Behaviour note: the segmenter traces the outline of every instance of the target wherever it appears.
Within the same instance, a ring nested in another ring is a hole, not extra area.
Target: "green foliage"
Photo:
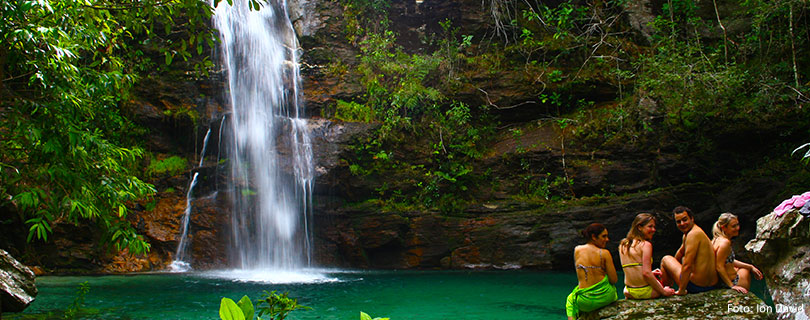
[[[127,101],[130,89],[144,74],[156,70],[154,55],[160,54],[166,64],[179,60],[188,60],[194,52],[201,53],[204,45],[212,46],[215,39],[208,26],[212,10],[209,4],[198,0],[159,1],[153,0],[100,3],[70,0],[50,2],[44,1],[10,0],[0,3],[0,105],[0,164],[0,191],[4,200],[10,197],[23,212],[30,227],[29,238],[46,239],[52,225],[60,223],[93,223],[106,233],[106,238],[119,248],[128,247],[132,253],[144,252],[149,246],[126,221],[126,203],[153,193],[153,187],[139,179],[136,173],[143,153],[132,134],[141,131],[122,113],[121,104]],[[195,67],[203,75],[212,63],[203,58]]]
[[[793,150],[794,151],[790,154],[792,155],[796,153],[798,151],[802,149],[806,148],[808,149],[807,151],[802,157],[803,162],[806,164],[810,163],[810,143],[806,143]]]
[[[382,122],[380,133],[381,138],[385,139],[393,132],[411,127],[413,118],[421,115],[424,107],[438,102],[444,97],[441,93],[427,83],[428,75],[435,71],[439,65],[440,60],[432,56],[404,53],[401,47],[396,44],[396,36],[393,31],[388,30],[389,22],[386,13],[387,1],[375,0],[346,0],[344,14],[346,25],[347,39],[359,48],[358,64],[355,69],[360,76],[360,83],[365,89],[364,102],[346,102],[338,101],[335,116],[340,119],[357,119],[363,121],[370,121],[374,120]]]
[[[252,301],[247,296],[243,296],[236,304],[242,312],[243,315],[248,315],[249,318],[252,319],[255,310]]]
[[[439,208],[446,212],[458,211],[467,196],[463,196],[481,178],[473,174],[471,160],[482,157],[484,142],[493,132],[494,122],[484,115],[474,120],[473,114],[480,115],[485,114],[484,108],[471,108],[466,104],[448,99],[443,90],[454,87],[460,78],[459,73],[466,60],[465,50],[472,45],[473,36],[461,35],[448,19],[438,23],[444,32],[437,38],[435,52],[406,53],[396,42],[396,34],[388,29],[387,6],[377,1],[345,0],[345,15],[347,39],[360,50],[355,69],[365,92],[359,101],[348,102],[338,101],[333,117],[353,121],[375,121],[381,124],[375,135],[355,145],[356,158],[348,160],[348,166],[353,176],[378,177],[384,180],[376,190],[383,202],[401,202]],[[411,162],[416,155],[424,156],[426,161]],[[415,146],[412,141],[425,141]]]
[[[541,2],[492,1],[497,34],[504,36],[504,44],[475,43],[448,20],[440,21],[441,34],[423,37],[424,48],[409,54],[397,45],[397,35],[390,31],[385,5],[374,5],[369,1],[347,1],[347,39],[360,50],[355,69],[366,94],[345,110],[371,110],[382,126],[377,136],[360,142],[348,164],[352,174],[379,182],[376,188],[380,203],[397,202],[458,213],[465,198],[483,183],[476,160],[481,159],[494,122],[481,117],[489,111],[460,103],[456,97],[481,87],[475,77],[520,74],[539,88],[534,102],[548,108],[560,132],[575,134],[572,143],[586,142],[587,147],[633,143],[651,148],[676,147],[681,151],[710,153],[718,148],[714,138],[741,128],[798,117],[807,120],[809,55],[805,54],[808,46],[807,1],[795,0],[768,1],[750,0],[741,3],[745,11],[726,10],[719,23],[716,14],[702,9],[695,0],[667,0],[646,42],[626,36],[635,32],[626,22],[625,0],[588,2],[577,1]],[[518,184],[523,196],[543,200],[572,196],[572,180],[545,168],[520,173]],[[618,90],[618,100],[597,105],[582,98],[582,88],[592,82],[613,84]],[[731,21],[752,21],[752,29],[736,27],[725,33],[720,24]],[[523,132],[515,129],[512,133],[516,140]],[[524,144],[516,153],[526,151]]]
[[[288,293],[278,294],[275,291],[271,292],[264,291],[262,300],[259,300],[257,305],[258,311],[258,320],[262,320],[262,316],[266,315],[269,316],[268,320],[282,320],[286,318],[290,312],[301,309],[312,309],[298,304],[297,299],[288,298]],[[222,297],[219,312],[220,319],[225,320],[253,320],[255,311],[254,306],[249,297],[243,296],[238,302],[234,302],[231,298]]]
[[[179,156],[172,156],[162,160],[152,160],[147,169],[147,173],[150,175],[163,175],[174,176],[183,172],[187,169],[188,165],[188,161],[186,159]]]
[[[188,118],[196,125],[199,118],[199,114],[193,105],[187,105],[183,104],[178,106],[168,106],[163,112],[164,115],[171,118],[176,119]]]
[[[378,318],[380,317],[371,318],[371,316],[361,311],[360,314],[360,320],[390,320],[390,318]]]
[[[245,313],[231,298],[222,297],[219,312],[220,319],[225,320],[246,320]],[[253,317],[253,313],[250,313],[251,320]]]
[[[352,101],[348,102],[341,100],[337,100],[337,103],[335,111],[334,118],[345,121],[362,122],[373,122],[375,119],[374,110],[364,104],[360,104]]]
[[[439,48],[433,55],[435,58],[439,59],[442,70],[446,70],[447,74],[445,80],[451,85],[458,81],[460,68],[466,58],[464,51],[472,45],[473,35],[460,35],[461,41],[459,41],[459,27],[453,27],[451,20],[447,19],[439,23],[443,31],[443,35],[438,42]]]
[[[720,130],[736,127],[756,126],[763,123],[783,121],[789,118],[807,118],[808,114],[800,106],[807,104],[810,88],[800,80],[808,77],[810,61],[804,53],[808,45],[807,10],[808,3],[804,1],[745,1],[741,3],[743,10],[731,11],[729,16],[722,16],[722,21],[751,21],[751,29],[737,29],[735,34],[721,30],[716,14],[701,13],[694,0],[672,0],[664,3],[663,13],[654,20],[651,51],[641,51],[634,55],[620,56],[628,63],[616,63],[611,72],[618,85],[633,88],[635,96],[627,96],[615,104],[580,112],[578,116],[582,124],[573,130],[587,141],[599,140],[603,143],[639,143],[655,148],[664,143],[674,143],[682,151],[710,152],[716,148],[713,137]]]
[[[506,53],[518,53],[524,57],[526,71],[540,73],[531,77],[531,81],[538,81],[556,83],[566,79],[574,81],[583,76],[582,71],[591,63],[600,59],[609,58],[619,61],[625,58],[619,54],[626,45],[619,35],[625,32],[618,22],[624,11],[622,4],[616,1],[596,2],[587,2],[567,0],[554,4],[541,2],[525,3],[516,2],[511,5],[499,6],[499,15],[504,19],[511,19],[509,25],[513,32],[502,34],[507,45],[505,49]],[[565,66],[579,66],[577,70],[571,75],[563,77],[563,70],[547,70],[550,65]]]
[[[289,298],[287,292],[278,295],[275,291],[270,292],[264,291],[262,298],[258,302],[257,307],[259,311],[258,316],[268,315],[270,320],[282,320],[286,318],[290,312],[301,309],[305,311],[312,308],[298,304],[297,299]]]
[[[471,122],[471,110],[466,104],[459,102],[453,102],[448,110],[443,112],[438,108],[430,109],[432,122],[428,124],[429,132],[433,141],[431,153],[434,162],[432,166],[426,167],[425,179],[416,183],[420,188],[419,199],[425,206],[430,207],[434,205],[447,212],[460,210],[461,201],[468,192],[470,187],[478,184],[480,176],[472,173],[474,169],[472,161],[483,156],[483,142],[493,134],[494,127],[490,125],[476,126]]]
[[[86,295],[90,290],[89,282],[85,281],[85,282],[80,283],[73,302],[70,307],[66,308],[63,319],[74,319],[80,310],[83,306]]]

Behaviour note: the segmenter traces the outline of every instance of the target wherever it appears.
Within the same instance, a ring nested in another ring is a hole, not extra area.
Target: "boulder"
[[[19,312],[25,309],[35,298],[37,294],[37,289],[35,283],[35,275],[33,271],[13,258],[5,251],[0,248],[0,293],[2,296],[0,303],[0,310],[4,312]]]
[[[798,210],[793,209],[780,216],[772,213],[757,219],[756,237],[744,247],[750,252],[753,263],[760,268],[765,275],[765,279],[773,299],[777,319],[810,319],[810,219],[799,214]]]
[[[688,295],[649,300],[619,300],[605,307],[595,311],[581,314],[579,319],[706,319],[773,319],[773,308],[767,305],[759,298],[753,294],[742,294],[730,289],[723,289]]]
[[[656,7],[660,7],[659,1],[647,0],[639,0],[635,1],[628,1],[624,3],[624,9],[627,15],[628,21],[632,28],[641,34],[647,41],[652,41],[655,30],[652,24],[656,17],[655,10],[656,12]]]

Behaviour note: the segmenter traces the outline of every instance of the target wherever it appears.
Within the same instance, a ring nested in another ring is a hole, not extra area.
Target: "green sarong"
[[[589,312],[598,309],[611,303],[617,300],[617,292],[615,286],[609,283],[607,274],[601,281],[587,288],[581,289],[577,285],[567,299],[566,306],[566,312],[567,316],[577,318],[580,311],[585,312]]]

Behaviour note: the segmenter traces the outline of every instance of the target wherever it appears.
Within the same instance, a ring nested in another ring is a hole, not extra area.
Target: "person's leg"
[[[680,274],[682,266],[680,262],[672,256],[666,255],[668,256],[663,257],[661,262],[662,278],[662,284],[665,286],[672,286],[673,284],[677,284],[677,280],[680,278]]]
[[[650,297],[651,299],[655,299],[661,296],[661,294],[657,292],[657,291],[653,289],[651,292],[651,296]]]
[[[632,300],[636,298],[629,292],[628,291],[626,286],[623,291],[623,293],[625,297],[625,299],[627,299]]]
[[[567,298],[565,307],[568,320],[574,320],[576,317],[578,313],[578,309],[576,305],[576,290],[577,292],[576,288]]]
[[[750,290],[751,282],[751,273],[748,269],[738,268],[737,271],[738,276],[740,277],[737,285],[746,289],[746,290]]]
[[[625,287],[624,294],[626,299],[649,299],[658,297],[657,292],[654,291],[651,286],[645,286],[643,287],[635,288],[629,287]]]

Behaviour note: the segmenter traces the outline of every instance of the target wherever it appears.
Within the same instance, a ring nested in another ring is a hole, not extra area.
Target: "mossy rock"
[[[697,319],[703,320],[720,319],[775,319],[773,309],[766,305],[762,300],[752,293],[744,294],[728,289],[722,289],[702,293],[649,300],[619,300],[605,307],[595,311],[581,314],[580,319]]]

